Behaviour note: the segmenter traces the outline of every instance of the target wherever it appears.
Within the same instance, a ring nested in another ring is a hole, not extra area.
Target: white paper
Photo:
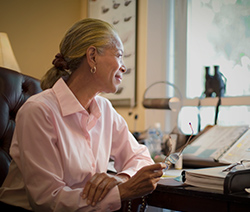
[[[235,144],[231,147],[229,151],[220,158],[220,161],[227,163],[227,162],[231,163],[238,162],[244,159],[250,159],[250,130],[248,130]]]
[[[218,160],[223,153],[225,153],[240,137],[249,127],[247,126],[220,126],[216,125],[200,136],[190,145],[185,149],[183,154],[188,154],[201,158],[212,158],[216,160]]]

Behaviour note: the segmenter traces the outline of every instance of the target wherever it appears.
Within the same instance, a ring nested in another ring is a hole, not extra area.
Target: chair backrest
[[[15,71],[0,67],[0,187],[7,175],[11,158],[9,154],[9,150],[15,126],[15,118],[18,110],[29,97],[33,95],[42,91],[40,85],[40,81],[32,77],[19,73]]]

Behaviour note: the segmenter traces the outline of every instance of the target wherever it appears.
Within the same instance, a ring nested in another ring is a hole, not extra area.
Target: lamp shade
[[[167,81],[159,81],[152,84],[146,89],[144,93],[143,100],[142,105],[143,103],[144,108],[153,109],[165,109],[175,111],[179,111],[182,105],[181,98],[182,100],[181,93],[177,87],[173,84]],[[146,94],[149,89],[155,85],[162,83],[163,83],[173,87],[179,94],[179,95],[181,99],[177,98],[178,97],[166,98],[146,98]]]
[[[0,32],[0,67],[2,67],[6,68],[20,72],[20,70],[19,66],[17,62],[14,54],[10,43],[7,34],[3,32]]]
[[[145,108],[152,109],[165,109],[175,111],[179,111],[179,110],[181,106],[181,102],[179,98],[175,97],[171,98],[145,98],[143,101],[143,105]]]

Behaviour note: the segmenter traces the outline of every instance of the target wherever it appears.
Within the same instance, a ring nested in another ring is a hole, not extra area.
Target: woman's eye
[[[121,54],[117,54],[117,57],[121,58],[123,55]]]
[[[123,53],[119,51],[117,54],[118,59],[119,58],[122,58],[123,57]]]

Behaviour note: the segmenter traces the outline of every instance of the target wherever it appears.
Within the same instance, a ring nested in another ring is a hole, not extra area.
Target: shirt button
[[[92,168],[95,168],[95,163],[92,163]]]

